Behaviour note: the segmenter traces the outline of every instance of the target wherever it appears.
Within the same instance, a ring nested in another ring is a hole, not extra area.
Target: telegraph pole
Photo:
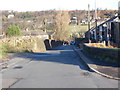
[[[98,32],[97,21],[97,11],[96,4],[96,0],[95,1],[95,23],[96,35],[96,44],[98,41],[98,34],[97,36]]]
[[[120,1],[118,2],[118,15],[119,15],[119,20],[120,20]],[[120,48],[120,42],[118,43],[118,48]],[[119,27],[120,27],[120,24],[119,24]],[[119,30],[119,33],[120,33],[120,30]],[[119,37],[120,37],[120,34],[119,34]],[[120,38],[119,39],[120,40]]]
[[[0,33],[1,37],[3,32],[2,31],[2,11],[0,11]]]
[[[88,3],[88,39],[89,43],[91,43],[90,38],[90,5]]]

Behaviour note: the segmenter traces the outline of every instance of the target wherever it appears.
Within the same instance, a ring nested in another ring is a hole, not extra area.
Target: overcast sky
[[[7,10],[22,11],[34,11],[47,10],[51,9],[64,10],[82,10],[87,9],[88,5],[89,4],[90,4],[90,8],[93,9],[95,9],[95,0],[1,0],[0,3],[0,10]],[[118,3],[120,0],[96,0],[97,6],[97,8],[106,9],[112,9],[117,10],[118,8]]]

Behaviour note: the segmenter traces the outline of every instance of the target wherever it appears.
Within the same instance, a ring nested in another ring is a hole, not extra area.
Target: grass
[[[87,25],[70,25],[69,28],[69,30],[73,38],[83,38],[85,36],[85,32],[89,29],[86,28],[88,28]]]
[[[70,25],[70,30],[73,32],[78,32],[82,31],[86,32],[88,29],[87,25]]]
[[[0,58],[5,58],[6,56],[6,49],[4,44],[0,43]]]

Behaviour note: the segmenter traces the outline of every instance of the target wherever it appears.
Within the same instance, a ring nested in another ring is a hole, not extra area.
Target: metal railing
[[[101,41],[100,38],[101,37],[105,37],[107,39],[104,39],[104,41],[109,41],[111,39],[108,40],[108,37],[109,35],[110,37],[109,32],[109,28],[108,30],[109,26],[108,28],[107,24],[111,22],[115,19],[119,17],[120,17],[120,15],[116,15],[118,16],[115,16],[106,21],[99,25],[91,28],[90,31],[90,33],[86,33],[86,34],[90,34],[91,35],[86,35],[86,36],[90,36],[91,39],[95,38],[94,39],[95,42]],[[104,32],[105,34],[106,32],[106,36],[102,36],[100,33],[100,26],[102,29],[101,33],[103,30]],[[88,38],[90,37],[86,37]],[[106,25],[106,28],[105,26]],[[108,36],[107,36],[107,35],[108,35]]]

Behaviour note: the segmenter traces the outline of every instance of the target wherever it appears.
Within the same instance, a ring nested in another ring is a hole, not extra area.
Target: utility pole
[[[97,20],[97,11],[96,4],[96,0],[95,1],[95,23],[96,35],[96,44],[98,41],[98,33]]]
[[[1,37],[3,33],[2,30],[2,11],[0,11],[0,33]]]
[[[46,21],[47,23],[46,15],[46,11],[44,11],[44,18],[43,22],[44,26],[44,30],[46,33]]]
[[[120,18],[120,0],[118,3],[118,10],[119,20]]]
[[[91,43],[90,36],[90,5],[88,3],[88,39],[89,43]]]

